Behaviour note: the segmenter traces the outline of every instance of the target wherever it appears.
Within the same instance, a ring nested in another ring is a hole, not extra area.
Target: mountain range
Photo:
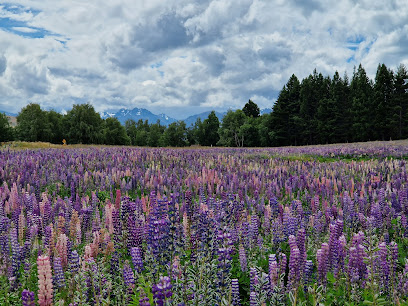
[[[131,119],[136,122],[141,119],[142,121],[148,120],[149,124],[155,123],[159,120],[161,124],[167,126],[170,124],[179,120],[166,115],[167,114],[161,114],[157,115],[144,108],[140,108],[128,109],[123,108],[116,112],[113,111],[109,112],[102,112],[100,113],[102,120],[111,117],[115,117],[124,125],[127,120]],[[194,124],[199,117],[203,121],[207,118],[211,111],[207,111],[201,113],[189,116],[182,120],[185,122],[187,127]],[[220,121],[223,119],[227,112],[221,112],[215,111],[216,115]],[[261,115],[270,113],[272,110],[269,108],[265,108],[260,111]],[[15,117],[18,115],[17,114],[6,112],[0,110],[0,113],[4,113],[8,116]]]
[[[166,115],[167,114],[161,114],[157,115],[144,108],[135,108],[131,110],[127,109],[121,109],[116,112],[101,112],[101,117],[104,119],[111,117],[116,117],[123,125],[127,120],[131,119],[137,122],[140,119],[144,120],[148,120],[149,123],[156,123],[158,119],[161,124],[167,126],[170,124],[179,120]],[[207,111],[205,112],[189,116],[183,120],[186,124],[187,127],[194,124],[199,117],[202,121],[207,118],[211,111]],[[219,120],[221,121],[227,112],[216,112],[215,113]],[[266,108],[260,111],[261,115],[270,113],[273,110]]]

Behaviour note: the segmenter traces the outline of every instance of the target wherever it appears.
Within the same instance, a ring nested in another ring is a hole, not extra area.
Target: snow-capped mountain
[[[141,119],[142,121],[148,120],[149,124],[156,123],[159,119],[161,124],[167,126],[172,123],[178,120],[170,117],[165,114],[161,114],[157,115],[144,108],[135,108],[131,110],[122,108],[118,112],[110,111],[100,112],[101,118],[105,119],[111,117],[116,117],[123,125],[127,120],[131,119],[136,122]],[[203,122],[207,118],[211,111],[207,111],[202,113],[190,116],[182,120],[185,122],[187,127],[193,125],[199,117]],[[227,112],[219,112],[215,111],[216,115],[221,122],[223,118]],[[271,113],[273,109],[267,108],[260,110],[260,115]]]
[[[105,119],[111,117],[115,117],[123,124],[130,119],[136,122],[140,120],[146,121],[147,119],[150,124],[155,123],[159,120],[161,124],[167,126],[173,122],[177,121],[177,120],[166,115],[162,114],[157,115],[152,113],[146,109],[142,108],[135,108],[131,110],[123,108],[116,112],[109,111],[100,113],[101,118]]]

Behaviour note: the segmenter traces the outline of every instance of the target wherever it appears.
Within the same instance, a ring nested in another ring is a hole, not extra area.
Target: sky
[[[290,76],[294,74],[301,80],[315,70],[331,77],[337,69],[341,76],[346,72],[351,77],[354,66],[362,65],[373,80],[378,64],[383,63],[395,71],[399,64],[408,65],[408,0],[321,0],[143,0],[90,0],[84,1],[22,0],[0,3],[0,110],[16,113],[28,103],[39,103],[43,109],[52,109],[63,112],[71,109],[73,104],[91,103],[98,112],[128,108],[143,107],[157,114],[164,113],[178,119],[194,114],[214,109],[219,111],[240,108],[251,98],[261,108],[271,108]]]

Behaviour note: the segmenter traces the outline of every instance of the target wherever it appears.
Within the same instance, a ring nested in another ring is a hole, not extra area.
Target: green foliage
[[[14,140],[14,131],[12,127],[10,125],[9,121],[7,117],[4,113],[0,113],[0,142],[2,142]]]
[[[214,111],[212,111],[209,115],[207,119],[205,119],[203,123],[204,135],[204,140],[202,144],[208,146],[215,146],[219,140],[219,136],[218,132],[220,124],[219,120]]]
[[[47,129],[49,133],[47,138],[46,141],[57,144],[61,144],[63,139],[64,139],[63,132],[63,115],[53,110],[46,112],[47,122],[48,127]]]
[[[147,120],[143,121],[141,118],[137,123],[134,120],[130,119],[125,122],[125,128],[126,132],[130,139],[132,145],[139,146],[147,146],[148,144],[150,127]]]
[[[17,125],[16,130],[18,139],[25,141],[29,141],[33,142],[40,141],[46,141],[50,132],[51,132],[51,128],[48,123],[46,112],[41,109],[39,104],[29,104],[23,108],[20,112],[17,117]]]
[[[398,122],[394,122],[399,118],[394,117],[395,113],[393,94],[394,88],[394,79],[393,72],[384,65],[384,64],[378,66],[376,75],[375,79],[374,90],[374,100],[376,108],[375,113],[375,117],[374,130],[376,133],[376,138],[382,140],[389,140],[391,136],[391,132],[393,128]]]
[[[244,131],[242,128],[247,118],[244,112],[242,110],[230,111],[224,116],[222,124],[219,130],[220,139],[218,142],[219,145],[226,146],[230,146],[243,147],[245,139],[244,138]]]
[[[184,121],[178,121],[170,124],[167,128],[162,135],[160,140],[162,146],[170,146],[181,147],[186,146],[187,142],[187,132],[186,125]]]
[[[107,118],[105,121],[104,130],[104,134],[105,144],[114,145],[130,145],[131,141],[130,137],[126,134],[126,130],[124,126],[123,127],[117,118]]]
[[[260,110],[257,104],[255,103],[251,100],[249,100],[245,105],[242,110],[245,114],[246,116],[255,118],[260,116]]]
[[[355,69],[350,86],[351,111],[352,121],[353,122],[351,127],[352,133],[352,141],[365,141],[372,140],[372,132],[374,127],[373,123],[374,111],[375,107],[372,101],[373,93],[373,86],[361,64],[356,71]]]
[[[95,111],[93,105],[89,104],[74,105],[64,118],[65,139],[67,139],[68,143],[98,144],[104,143],[103,122],[104,123],[99,114]]]
[[[301,124],[300,115],[300,84],[298,78],[293,74],[281,91],[277,100],[273,108],[273,111],[270,116],[270,121],[265,125],[268,126],[270,142],[272,145],[279,146],[292,144],[297,145],[300,141]],[[266,136],[266,133],[262,134]]]
[[[159,120],[157,123],[153,124],[150,126],[147,140],[147,145],[151,147],[156,147],[160,146],[160,139],[165,130],[165,127],[161,125],[160,124]]]

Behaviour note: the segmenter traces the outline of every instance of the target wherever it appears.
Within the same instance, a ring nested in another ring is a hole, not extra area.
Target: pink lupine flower
[[[44,255],[37,258],[38,280],[38,302],[40,306],[45,306],[52,305],[53,290],[52,285],[52,277],[50,260],[48,256]]]
[[[61,263],[62,267],[66,267],[68,263],[67,250],[67,243],[68,239],[66,235],[65,234],[61,234],[58,238],[57,245],[56,243],[56,248],[60,258],[61,258]]]

